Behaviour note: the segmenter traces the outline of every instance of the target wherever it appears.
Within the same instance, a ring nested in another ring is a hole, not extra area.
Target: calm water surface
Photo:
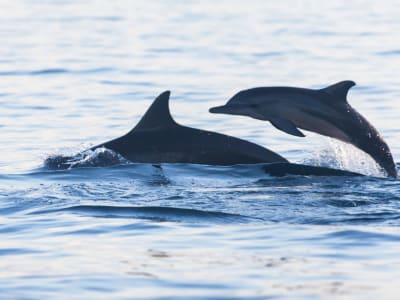
[[[400,188],[398,180],[386,179],[370,159],[352,147],[310,133],[305,140],[284,134],[267,123],[247,118],[208,114],[208,108],[222,104],[238,90],[263,85],[286,85],[320,88],[347,78],[359,83],[349,94],[349,102],[377,127],[390,146],[396,162],[400,162],[399,127],[400,5],[395,1],[247,1],[123,1],[21,1],[0,1],[0,235],[0,299],[367,299],[397,299],[400,291]],[[151,165],[119,163],[103,167],[96,163],[97,154],[70,170],[52,170],[44,165],[45,158],[57,155],[69,155],[127,132],[134,126],[156,95],[168,88],[172,91],[171,110],[174,117],[181,124],[233,135],[261,144],[295,162],[330,166],[363,173],[368,177],[310,177],[292,176],[277,178],[267,176],[260,165],[226,167],[168,164],[157,167]]]

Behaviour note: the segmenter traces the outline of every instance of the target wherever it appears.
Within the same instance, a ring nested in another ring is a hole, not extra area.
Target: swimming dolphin
[[[233,137],[221,134],[183,126],[176,123],[171,116],[168,105],[170,92],[166,91],[157,97],[140,121],[132,130],[122,137],[98,145],[89,149],[93,151],[97,149],[108,148],[118,153],[128,160],[140,163],[192,163],[197,164],[222,165],[265,163],[262,168],[266,173],[272,176],[298,175],[309,176],[360,176],[360,174],[341,170],[290,163],[283,157],[267,149],[252,143]],[[75,156],[51,156],[45,160],[45,165],[52,169],[65,169],[80,165],[75,163],[83,158],[79,154]],[[99,161],[94,165],[105,166],[109,163],[118,163],[114,156],[109,156],[109,152],[99,152],[106,162]],[[90,162],[88,166],[93,166]]]
[[[259,87],[241,91],[235,95],[223,106],[215,107],[210,109],[210,113],[217,113],[249,116],[256,119],[270,121],[273,126],[289,134],[301,137],[305,136],[298,128],[314,132],[352,144],[367,153],[392,177],[397,177],[397,171],[389,148],[376,129],[359,113],[348,104],[346,97],[350,88],[356,84],[352,81],[343,81],[319,90],[291,87]]]
[[[144,163],[186,163],[216,165],[223,165],[246,164],[280,162],[288,162],[285,158],[265,148],[250,142],[237,138],[213,132],[188,127],[180,125],[174,121],[169,110],[169,102],[170,92],[166,91],[159,95],[136,126],[129,132],[123,136],[91,148],[91,150],[102,147],[110,149],[118,153],[128,160],[133,162]]]

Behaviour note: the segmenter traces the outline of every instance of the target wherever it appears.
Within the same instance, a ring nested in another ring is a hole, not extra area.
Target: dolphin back
[[[166,91],[158,96],[138,123],[133,129],[123,136],[97,146],[93,147],[92,150],[101,147],[105,147],[118,153],[128,160],[133,162],[148,163],[189,163],[198,164],[221,165],[248,164],[280,162],[287,162],[287,160],[278,154],[270,150],[256,144],[238,138],[218,133],[183,126],[175,122],[170,113],[169,106],[169,100],[170,92]]]

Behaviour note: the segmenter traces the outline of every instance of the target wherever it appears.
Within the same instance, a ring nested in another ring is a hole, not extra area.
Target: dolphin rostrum
[[[118,153],[131,162],[146,163],[186,163],[216,165],[251,164],[258,163],[287,162],[285,158],[265,148],[250,142],[237,138],[213,132],[182,126],[175,122],[170,113],[169,108],[169,102],[170,92],[166,91],[159,95],[136,126],[129,132],[123,136],[91,148],[91,150],[102,147],[110,149]]]
[[[217,113],[248,116],[257,119],[270,121],[273,126],[289,134],[297,136],[304,137],[304,135],[298,128],[314,132],[352,144],[367,153],[392,177],[397,177],[397,170],[388,146],[378,132],[363,116],[350,106],[346,99],[349,89],[356,84],[352,81],[343,81],[319,90],[291,87],[259,87],[241,91],[235,95],[223,106],[215,107],[210,109],[210,113]]]

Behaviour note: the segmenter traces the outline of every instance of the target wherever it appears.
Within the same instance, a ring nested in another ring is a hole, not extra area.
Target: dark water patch
[[[8,215],[19,212],[20,211],[24,209],[24,208],[19,207],[19,205],[18,204],[16,208],[16,206],[4,207],[0,208],[0,214],[3,215]],[[1,233],[1,229],[0,231]]]
[[[271,51],[267,51],[265,52],[261,52],[253,53],[253,56],[257,58],[261,58],[274,57],[283,56],[287,54],[285,52]]]
[[[89,16],[73,16],[65,17],[65,16],[58,18],[51,18],[45,17],[47,18],[36,19],[38,20],[45,23],[49,23],[53,22],[58,23],[75,23],[91,21],[102,22],[118,22],[124,20],[124,18],[120,16],[91,16],[87,15]],[[67,4],[70,1],[66,1]]]
[[[389,88],[376,85],[377,86],[367,85],[363,85],[359,84],[361,85],[356,85],[356,87],[354,89],[354,93],[360,92],[364,94],[368,94],[369,98],[372,98],[369,96],[374,95],[378,95],[379,99],[383,96],[381,95],[393,93],[392,92]]]
[[[355,31],[354,35],[369,37],[370,36],[376,36],[380,34],[372,31],[361,31],[356,33]]]
[[[0,71],[0,76],[44,76],[48,75],[69,74],[83,74],[104,73],[108,73],[114,71],[114,69],[113,68],[105,67],[100,67],[98,68],[75,70],[60,68],[55,68],[35,70],[29,71],[31,70],[20,70],[4,71]]]
[[[6,256],[21,255],[32,254],[41,253],[41,251],[35,249],[23,248],[0,248],[0,257]]]
[[[180,195],[173,195],[171,196],[166,197],[168,198],[164,198],[167,200],[182,200],[186,198]]]
[[[78,229],[73,224],[72,222],[70,226],[60,226],[58,230],[52,234],[53,236],[70,235],[88,235],[86,236],[99,235],[110,234],[114,237],[117,235],[125,235],[129,236],[136,235],[146,235],[152,232],[160,233],[160,231],[170,230],[170,226],[168,226],[164,223],[160,224],[156,222],[152,219],[144,218],[139,218],[145,221],[141,222],[136,219],[134,223],[121,225],[104,224],[91,224],[85,228],[86,222],[80,225]],[[74,212],[74,214],[78,216],[78,218],[84,215]],[[89,216],[85,212],[85,217]],[[104,218],[114,218],[108,216]],[[78,223],[81,219],[77,219]],[[94,216],[97,218],[99,216]],[[69,229],[72,227],[74,229]]]
[[[391,213],[389,212],[372,212],[370,213],[350,214],[347,216],[343,218],[342,223],[347,224],[362,225],[383,224],[390,224],[399,226],[398,221],[399,219],[400,221],[400,213],[396,212]]]
[[[204,211],[215,211],[252,217],[244,222],[328,225],[360,225],[399,224],[398,204],[398,184],[394,181],[365,177],[334,177],[302,176],[268,177],[263,172],[263,165],[248,166],[244,165],[225,167],[178,164],[163,164],[159,166],[133,163],[102,168],[93,167],[62,170],[50,170],[42,169],[30,174],[2,176],[7,183],[18,184],[18,191],[11,187],[2,193],[6,201],[1,213],[7,215],[21,211],[25,213],[32,211],[52,210],[82,202],[104,205],[119,206],[135,205],[131,214],[133,218],[139,218],[191,222],[214,222],[212,217],[208,220],[202,215],[186,215],[144,210],[136,207],[179,207]],[[110,215],[125,215],[129,219],[129,208],[126,213],[110,210]],[[217,215],[217,222],[231,222],[229,219],[219,220]],[[242,222],[239,218],[232,222]],[[25,182],[27,186],[19,186]]]
[[[391,241],[396,242],[400,241],[400,235],[397,235],[385,233],[381,233],[368,231],[356,230],[341,230],[333,232],[324,235],[321,239],[338,239],[360,241],[366,240],[378,242],[381,241]]]
[[[27,71],[0,71],[0,76],[24,76],[29,75],[29,72]]]
[[[158,225],[155,223],[139,223],[135,222],[135,223],[123,225],[116,227],[115,230],[119,232],[122,231],[130,231],[128,232],[135,231],[139,231],[144,233],[142,234],[147,234],[149,230],[160,230],[166,227]]]
[[[32,106],[27,105],[22,107],[27,110],[38,110],[42,111],[51,110],[53,109],[53,107],[47,106],[36,105]]]
[[[58,232],[54,235],[94,235],[103,234],[107,232],[107,230],[98,228],[87,228],[83,229],[68,231],[64,231],[61,233]]]
[[[65,73],[69,73],[70,71],[66,69],[56,68],[52,69],[44,69],[31,71],[25,70],[4,71],[0,71],[0,76],[31,76],[48,75],[52,75]]]
[[[18,276],[12,275],[0,279],[0,285],[5,288],[2,291],[2,295],[8,296],[4,299],[54,299],[63,298],[71,298],[71,294],[80,295],[76,297],[72,296],[72,299],[99,299],[103,298],[118,299],[138,299],[169,300],[181,299],[208,300],[212,299],[223,300],[250,299],[248,300],[276,299],[266,296],[255,296],[251,295],[246,297],[231,295],[227,295],[236,286],[227,280],[223,280],[216,282],[211,278],[204,278],[200,281],[198,280],[168,276],[164,277],[148,272],[133,269],[125,273],[111,272],[105,274],[94,272],[86,272],[67,274],[62,274],[42,272],[47,275],[40,275]],[[142,295],[140,291],[146,289],[146,295]],[[129,297],[120,296],[121,294],[125,295],[129,295]],[[100,266],[105,262],[99,262]],[[176,267],[172,266],[173,272]],[[154,260],[161,259],[153,257]],[[63,295],[70,295],[67,297],[63,297]],[[179,293],[183,295],[176,295]]]
[[[182,222],[189,221],[196,222],[223,223],[241,223],[251,221],[252,217],[245,216],[237,214],[224,213],[224,212],[207,211],[192,209],[171,207],[153,206],[116,206],[94,205],[78,205],[60,209],[40,210],[30,213],[33,214],[58,213],[68,212],[80,215],[104,218],[133,218],[146,219],[158,221],[167,221]]]
[[[329,257],[337,259],[355,260],[368,259],[380,253],[368,252],[360,252],[355,249],[366,249],[378,246],[382,244],[393,245],[393,243],[397,244],[400,240],[400,236],[395,234],[375,232],[364,230],[349,229],[345,230],[341,230],[339,226],[338,230],[320,235],[317,235],[312,237],[296,238],[292,239],[293,242],[304,242],[313,244],[316,243],[332,250],[328,253],[317,253],[318,257]]]
[[[80,98],[77,100],[85,105],[85,107],[89,107],[90,104],[93,107],[97,107],[97,105],[93,104],[99,101],[99,99],[93,98]]]
[[[266,177],[265,173],[263,169],[264,164],[241,164],[230,166],[221,166],[205,165],[195,164],[175,163],[173,164],[161,164],[164,171],[168,173],[172,173],[176,174],[180,176],[189,176],[191,175],[201,177],[210,177],[210,176],[218,178],[249,178]]]
[[[378,55],[385,56],[399,56],[400,54],[400,49],[399,50],[395,50],[383,51],[375,53]]]
[[[115,22],[124,20],[124,18],[120,16],[101,16],[97,17],[93,17],[92,19],[96,20],[97,21],[102,21]]]
[[[119,187],[115,184],[118,182],[125,182],[129,187],[129,183],[133,180],[140,180],[140,182],[152,180],[153,176],[159,176],[159,172],[152,164],[138,164],[131,163],[127,164],[120,164],[103,167],[94,167],[90,166],[84,167],[79,167],[64,169],[49,169],[46,167],[40,167],[29,173],[23,174],[8,175],[4,178],[8,181],[25,180],[44,180],[59,183],[64,185],[80,183],[97,183],[112,182],[116,185],[114,187]],[[114,186],[109,186],[110,192],[112,191]],[[135,195],[135,191],[130,191],[131,195]]]
[[[305,215],[293,220],[289,219],[286,222],[295,224],[297,223],[301,224],[324,225],[340,225],[363,226],[379,226],[386,225],[399,226],[400,214],[396,213],[377,213],[373,212],[356,214],[358,213],[351,213],[336,211],[331,211],[320,206],[319,210],[323,210],[324,213],[319,216],[317,215],[313,216],[309,216]],[[307,213],[312,215],[312,212]],[[281,222],[283,220],[278,220]]]
[[[85,69],[73,71],[73,73],[84,74],[102,73],[109,73],[115,71],[115,69],[110,67],[97,67],[99,68]]]
[[[21,189],[16,196],[10,197],[4,205],[4,207],[0,209],[0,214],[4,216],[17,217],[19,218],[13,221],[17,221],[21,224],[21,219],[28,213],[40,209],[47,207],[57,208],[66,206],[66,202],[71,205],[78,202],[70,196],[67,200],[65,195],[61,195],[60,191],[57,190],[57,187],[51,186],[44,186],[44,185],[37,188],[31,188]],[[42,218],[42,222],[52,222],[54,219],[48,219]],[[17,231],[23,230],[23,227],[18,228],[13,226],[12,228],[17,228]],[[56,195],[45,195],[50,193],[54,193]],[[6,230],[10,230],[10,229],[6,227]]]
[[[107,85],[124,86],[144,86],[148,87],[156,85],[155,84],[151,82],[147,82],[141,81],[143,82],[137,81],[125,81],[107,80],[103,80],[99,81],[99,83]]]
[[[147,181],[146,180],[147,185],[152,186],[158,187],[159,186],[166,186],[171,185],[173,181],[167,177],[163,174],[155,174],[154,176]]]
[[[244,300],[242,299],[251,300],[273,300],[282,299],[282,297],[276,296],[244,296],[246,297],[240,296],[219,296],[215,295],[211,296],[195,296],[191,295],[189,299],[195,300]],[[182,296],[176,295],[178,296],[167,296],[153,297],[150,299],[157,300],[184,300],[188,299],[186,296]],[[192,288],[189,286],[177,286],[177,288]],[[204,286],[203,289],[212,288],[211,286]],[[221,289],[222,287],[218,288],[214,285],[214,289],[217,290]],[[198,286],[196,286],[196,288],[201,288]],[[229,287],[225,287],[226,290]]]
[[[270,164],[265,164],[263,168],[266,173],[272,176],[285,176],[290,175],[313,176],[364,176],[361,174],[349,171],[342,170],[325,167],[305,165],[301,164],[285,163],[272,163]]]
[[[152,48],[148,49],[149,52],[153,52],[162,54],[169,53],[180,53],[184,51],[184,49],[173,47],[169,47],[171,48]]]
[[[280,188],[283,193],[291,191],[297,191],[295,190],[290,190],[290,188],[294,188],[298,186],[302,187],[307,186],[312,192],[312,184],[329,184],[333,181],[338,184],[343,183],[343,177],[335,177],[305,176],[289,175],[291,176],[275,177],[266,177],[258,179],[254,182],[255,186],[261,187],[265,187]],[[298,191],[303,193],[304,191]],[[287,188],[289,189],[282,189],[283,188]]]
[[[10,225],[6,224],[8,225],[1,225],[0,228],[0,234],[14,234],[16,233],[25,231],[27,228],[25,224],[14,224]],[[3,215],[2,211],[0,209],[1,215]]]
[[[179,100],[188,101],[189,98],[191,102],[199,101],[203,102],[206,100],[215,100],[218,96],[216,93],[210,92],[206,90],[200,92],[192,91],[184,92],[174,96],[175,99]]]
[[[126,70],[125,73],[128,74],[140,75],[149,74],[158,74],[157,70],[147,69],[128,69],[130,70]]]
[[[338,32],[323,30],[314,30],[306,32],[307,37],[308,36],[321,36],[328,37],[338,35]],[[341,34],[343,34],[342,32]]]
[[[368,205],[375,204],[377,203],[372,201],[366,200],[358,200],[340,199],[329,199],[324,202],[328,205],[341,208],[350,207],[355,207]]]
[[[51,75],[63,73],[67,73],[70,72],[66,69],[58,68],[55,68],[51,69],[45,69],[34,71],[32,71],[28,74],[31,75]]]

